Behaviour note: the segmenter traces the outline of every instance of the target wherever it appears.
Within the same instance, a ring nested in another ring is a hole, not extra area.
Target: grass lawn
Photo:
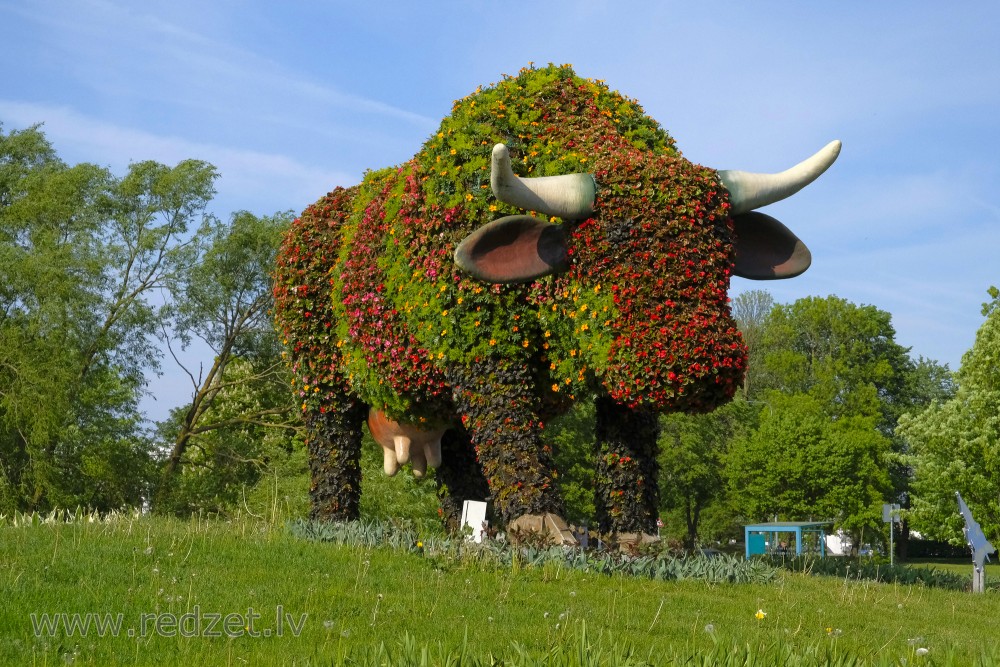
[[[583,573],[558,567],[487,569],[483,566],[440,562],[409,553],[319,543],[296,538],[283,526],[248,518],[230,522],[139,517],[107,523],[74,523],[0,528],[0,665],[281,665],[384,664],[420,664],[421,647],[427,647],[426,664],[441,664],[464,645],[471,656],[503,658],[506,664],[541,664],[556,646],[574,650],[577,662],[552,660],[552,664],[608,664],[630,646],[637,658],[656,664],[730,664],[719,658],[730,655],[737,664],[774,664],[774,656],[790,656],[785,664],[917,664],[993,664],[1000,599],[994,594],[981,595],[781,573],[770,585],[710,585],[696,582],[663,582]],[[86,636],[68,636],[65,626],[32,629],[44,614],[96,614],[98,619],[122,617],[117,636],[100,636],[93,621]],[[740,652],[759,657],[746,663]]]

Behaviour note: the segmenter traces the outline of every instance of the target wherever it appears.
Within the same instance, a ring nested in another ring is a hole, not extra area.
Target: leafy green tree
[[[699,532],[704,511],[713,504],[722,505],[726,497],[726,462],[732,442],[739,437],[744,437],[753,430],[757,416],[757,408],[744,400],[737,400],[710,413],[694,415],[672,414],[662,417],[659,448],[661,502],[664,509],[679,516],[682,523],[682,538],[686,548],[693,549],[699,540]]]
[[[180,514],[202,510],[225,514],[244,506],[256,485],[265,479],[270,487],[277,483],[284,488],[286,476],[300,477],[307,486],[306,460],[297,422],[280,418],[275,406],[289,407],[290,398],[284,374],[275,372],[273,378],[263,379],[253,361],[243,358],[232,358],[226,365],[214,399],[204,405],[199,422],[190,428],[186,447],[172,482],[169,509]],[[173,409],[169,419],[158,424],[158,441],[175,442],[190,413],[190,405]]]
[[[766,379],[767,367],[765,361],[767,339],[765,335],[769,318],[775,306],[774,298],[765,290],[750,290],[735,297],[732,302],[732,313],[738,324],[748,353],[748,363],[742,387],[743,399],[752,400],[769,385]]]
[[[772,388],[788,393],[807,393],[822,403],[830,416],[868,415],[877,417],[879,428],[890,434],[901,411],[899,407],[902,389],[911,363],[907,349],[896,343],[890,314],[869,305],[858,306],[836,296],[803,298],[789,305],[780,305],[771,312],[764,336],[767,352],[765,361]]]
[[[908,504],[912,471],[905,462],[907,443],[895,433],[898,420],[905,412],[921,408],[934,398],[946,396],[954,389],[948,368],[920,357],[915,363],[909,356],[909,350],[897,344],[889,313],[867,305],[859,306],[834,296],[803,298],[792,304],[775,307],[768,320],[763,337],[765,371],[759,373],[769,388],[791,394],[802,393],[818,399],[831,420],[849,417],[873,417],[878,431],[891,440],[891,454],[886,461],[893,485],[884,500]],[[909,526],[904,522],[902,539],[896,543],[904,557]]]
[[[157,369],[158,353],[153,342],[160,320],[153,293],[184,268],[191,254],[185,251],[189,223],[197,218],[213,193],[214,168],[202,162],[186,161],[173,168],[150,162],[133,164],[122,179],[93,164],[65,165],[37,126],[0,135],[0,464],[0,499],[7,509],[36,509],[83,504],[100,509],[141,502],[147,490],[150,447],[137,406],[149,374]]]
[[[864,528],[877,525],[880,518],[880,502],[890,490],[887,461],[890,453],[890,440],[877,429],[875,415],[847,415],[831,420],[823,401],[807,394],[787,395],[772,391],[767,397],[768,405],[761,411],[759,429],[736,442],[729,456],[727,470],[728,486],[749,520],[769,520],[776,517],[780,520],[834,520],[838,527],[853,533],[856,545]]]
[[[593,397],[588,397],[575,403],[569,412],[552,421],[543,432],[543,438],[552,451],[557,470],[559,487],[566,506],[566,520],[577,525],[591,525],[596,514],[594,496],[594,462],[596,409]]]
[[[193,387],[192,401],[175,415],[168,433],[171,439],[169,454],[163,467],[156,502],[158,509],[187,511],[188,507],[171,500],[175,479],[184,464],[206,465],[206,452],[226,452],[230,460],[251,459],[254,448],[243,438],[221,445],[218,441],[250,427],[293,430],[295,421],[288,376],[281,358],[281,349],[270,320],[272,301],[271,273],[281,236],[291,219],[289,212],[259,217],[244,211],[234,214],[228,225],[210,218],[199,232],[199,257],[190,270],[175,277],[169,284],[175,300],[170,308],[174,331],[185,347],[196,337],[212,350],[215,358],[207,371],[195,373],[185,368]],[[231,363],[241,359],[239,372],[226,372]],[[221,475],[226,466],[220,465],[216,456],[212,469]],[[186,456],[192,445],[200,450],[196,456]],[[211,483],[225,483],[224,477]]]
[[[954,493],[961,492],[987,536],[995,540],[1000,534],[1000,290],[992,286],[989,292],[991,299],[982,309],[986,319],[978,331],[972,348],[963,355],[961,366],[957,374],[958,388],[954,397],[946,400],[934,400],[922,411],[901,419],[900,433],[911,445],[909,460],[914,469],[913,498],[910,520],[916,529],[935,539],[946,539],[960,545],[963,541],[961,530],[963,523],[958,513]]]

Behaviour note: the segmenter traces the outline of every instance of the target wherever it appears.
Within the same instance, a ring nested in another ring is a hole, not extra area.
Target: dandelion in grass
[[[755,615],[754,615],[757,620],[763,620],[767,615],[767,613],[761,609],[758,609]]]
[[[924,647],[921,647],[916,649],[915,654],[918,656],[924,656],[928,654],[929,653],[929,649]]]
[[[842,630],[839,628],[826,627],[826,631],[829,636],[836,638],[842,635]]]
[[[323,621],[323,626],[327,631],[332,630],[335,626],[335,621],[331,619],[328,619]]]
[[[707,623],[704,628],[704,632],[708,634],[714,634],[715,630],[715,627],[713,623]]]

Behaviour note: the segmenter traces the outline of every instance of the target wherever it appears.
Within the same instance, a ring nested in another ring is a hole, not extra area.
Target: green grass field
[[[993,593],[981,595],[781,573],[771,585],[752,585],[667,582],[589,574],[558,567],[492,569],[482,565],[442,562],[413,553],[335,545],[295,538],[284,525],[248,518],[230,522],[132,517],[108,523],[68,523],[0,528],[0,665],[235,665],[444,664],[489,664],[492,659],[508,664],[610,664],[631,654],[636,664],[992,664],[1000,655],[994,647],[1000,599]],[[68,636],[65,626],[32,628],[44,615],[96,614],[86,636]],[[119,636],[98,636],[95,620],[120,616]]]

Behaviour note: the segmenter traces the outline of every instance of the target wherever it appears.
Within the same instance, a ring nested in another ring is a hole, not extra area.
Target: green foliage
[[[991,301],[983,305],[983,313],[986,319],[978,331],[972,348],[964,355],[957,376],[958,388],[954,398],[934,401],[924,410],[901,420],[900,432],[912,445],[912,454],[908,459],[915,472],[914,485],[915,496],[910,517],[914,527],[933,539],[946,539],[956,544],[964,542],[961,530],[963,523],[957,509],[954,493],[960,491],[987,537],[995,541],[1000,533],[1000,429],[997,424],[1000,410],[1000,291],[990,288]]]
[[[565,503],[567,522],[578,525],[590,525],[595,514],[594,491],[595,408],[593,398],[580,398],[568,412],[547,424],[543,436],[545,442],[552,449],[556,468],[559,472],[558,481],[560,491]]]
[[[732,311],[747,349],[748,361],[743,383],[743,398],[747,400],[757,399],[768,386],[773,386],[775,379],[768,379],[768,368],[765,361],[769,345],[774,345],[777,341],[767,335],[767,327],[771,314],[775,307],[774,299],[767,290],[756,289],[740,293],[732,301]]]
[[[844,530],[857,531],[880,520],[877,507],[890,488],[886,465],[890,441],[876,429],[875,416],[844,416],[832,421],[820,400],[804,394],[785,395],[774,392],[767,396],[767,406],[760,412],[760,428],[736,442],[729,456],[727,473],[730,491],[751,520],[769,519],[776,515],[781,520],[834,519]]]
[[[217,512],[234,503],[236,494],[255,483],[272,459],[280,461],[293,450],[297,427],[292,398],[287,390],[290,377],[281,358],[281,347],[270,323],[272,299],[270,274],[279,242],[291,217],[289,213],[258,217],[243,210],[233,215],[228,225],[210,217],[200,229],[192,245],[197,251],[197,260],[189,270],[169,280],[173,300],[165,310],[185,348],[195,335],[216,354],[212,365],[197,377],[188,370],[193,388],[191,403],[178,409],[159,431],[162,440],[171,443],[154,504],[157,511],[188,512],[199,508]],[[186,473],[179,482],[176,478],[179,472]]]
[[[191,255],[184,242],[189,225],[200,213],[213,193],[214,169],[203,162],[185,161],[173,168],[151,162],[134,163],[121,179],[94,165],[66,166],[37,127],[0,136],[0,455],[0,500],[6,508],[41,509],[58,505],[86,504],[101,509],[139,503],[148,492],[151,453],[137,408],[147,373],[158,370],[158,353],[153,341],[162,321],[150,295],[185,266]]]
[[[672,414],[661,417],[661,432],[659,440],[660,483],[663,507],[680,518],[683,530],[680,534],[687,548],[693,549],[698,540],[702,512],[711,505],[725,501],[726,481],[726,460],[733,441],[748,434],[754,428],[758,410],[747,401],[737,400],[710,413],[701,415]]]
[[[808,393],[823,404],[831,417],[853,415],[878,417],[880,427],[890,433],[900,412],[900,390],[910,363],[905,349],[896,343],[890,315],[872,306],[858,306],[834,296],[824,298],[809,297],[775,308],[767,325],[765,340],[768,351],[766,362],[772,378],[772,387],[793,393]]]

